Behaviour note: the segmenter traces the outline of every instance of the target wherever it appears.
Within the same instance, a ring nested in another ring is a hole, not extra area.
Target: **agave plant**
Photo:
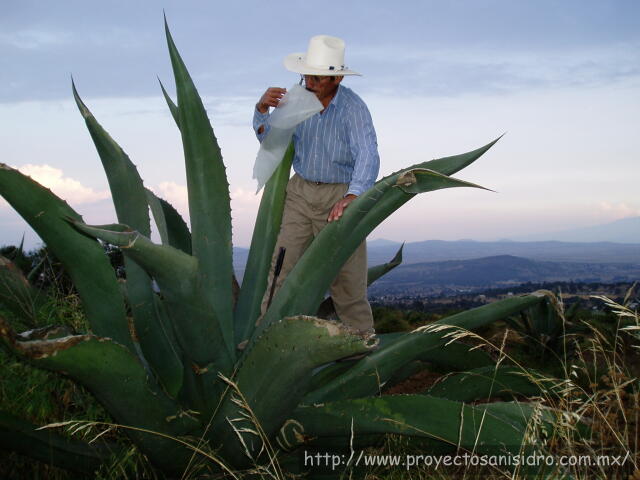
[[[450,176],[482,156],[496,141],[471,152],[416,164],[383,178],[351,204],[339,221],[332,222],[318,235],[287,278],[263,317],[259,313],[280,223],[293,152],[292,147],[264,189],[242,284],[236,282],[232,265],[230,196],[220,150],[202,102],[165,24],[177,93],[176,104],[160,85],[183,139],[191,230],[171,205],[145,188],[135,166],[89,111],[73,85],[73,94],[96,147],[108,179],[118,219],[118,224],[93,226],[49,190],[7,165],[0,164],[0,193],[34,229],[62,263],[75,283],[91,331],[78,335],[48,327],[17,335],[7,319],[0,317],[0,337],[6,350],[33,366],[64,374],[87,388],[159,471],[174,475],[195,464],[213,471],[241,471],[303,447],[336,449],[372,445],[388,433],[405,435],[433,449],[460,448],[483,452],[502,447],[518,451],[534,409],[529,405],[514,403],[475,405],[464,403],[489,396],[494,381],[474,381],[473,394],[457,395],[460,386],[444,384],[421,395],[379,396],[384,384],[406,374],[416,361],[435,363],[455,371],[484,366],[480,378],[489,378],[490,357],[479,351],[469,352],[467,347],[448,336],[452,330],[473,329],[548,301],[546,295],[534,294],[511,298],[441,320],[431,327],[404,334],[381,335],[379,345],[334,321],[319,319],[317,311],[330,309],[324,294],[343,263],[378,224],[417,194],[451,187],[479,187]],[[7,411],[0,414],[0,445],[69,468],[90,472],[108,457],[106,446],[44,432]],[[100,242],[120,247],[125,254],[126,282],[122,289]],[[531,392],[531,385],[507,371],[499,371],[500,390]],[[0,273],[25,297],[35,294],[19,272],[6,266]],[[387,265],[370,269],[370,282],[400,262],[398,257]],[[150,241],[150,209],[162,242]],[[362,353],[369,354],[358,360],[335,362]]]

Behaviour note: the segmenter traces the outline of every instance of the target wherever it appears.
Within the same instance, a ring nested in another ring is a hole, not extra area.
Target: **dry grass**
[[[512,353],[522,347],[522,339],[508,330],[490,341],[472,332],[440,325],[421,329],[443,332],[449,341],[471,340],[479,348],[492,351],[497,359],[496,365],[508,363],[518,366],[522,374],[541,388],[541,397],[519,400],[539,406],[538,412],[553,412],[555,419],[553,429],[545,428],[541,415],[533,415],[527,429],[526,442],[540,452],[578,464],[550,467],[536,473],[520,468],[509,471],[485,467],[440,467],[437,472],[433,467],[414,468],[408,471],[398,467],[379,467],[365,473],[362,478],[369,480],[382,479],[494,478],[499,479],[541,478],[610,479],[640,480],[640,435],[638,425],[640,414],[640,354],[640,324],[637,312],[628,307],[630,292],[620,305],[605,297],[598,297],[618,318],[617,324],[603,330],[585,321],[589,335],[564,335],[562,348],[555,358],[561,365],[562,375],[534,374],[528,365],[514,357]],[[384,455],[425,454],[400,437],[389,437],[384,446],[369,450],[371,454]],[[563,305],[559,300],[555,306],[564,328],[565,322]],[[520,341],[512,342],[513,337]]]

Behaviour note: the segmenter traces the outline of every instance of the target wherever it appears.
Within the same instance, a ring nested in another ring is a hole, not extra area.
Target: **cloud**
[[[259,206],[263,190],[261,190],[259,194],[256,195],[254,191],[246,190],[242,188],[237,188],[231,192],[231,201],[232,211],[239,212],[257,211]]]
[[[84,207],[82,214],[91,219],[95,223],[99,218],[101,223],[108,223],[108,219],[113,217],[114,212],[111,205],[107,203],[101,204],[99,200],[109,199],[110,195],[108,191],[98,192],[84,186],[76,180],[64,176],[63,171],[47,165],[30,165],[21,166],[19,170],[50,189],[57,195],[73,205],[92,203],[92,207]],[[234,242],[238,245],[249,245],[254,222],[261,199],[261,194],[257,195],[252,191],[241,188],[235,188],[230,192],[233,223]],[[173,181],[164,181],[149,188],[160,197],[169,202],[182,216],[189,225],[188,191],[187,186]],[[0,208],[8,205],[0,196]]]
[[[111,194],[107,191],[96,191],[91,188],[83,186],[78,180],[65,176],[62,170],[45,164],[41,165],[27,164],[17,168],[20,172],[30,177],[37,182],[53,191],[57,196],[65,200],[72,205],[77,205],[95,202],[109,198]]]
[[[363,64],[363,68],[376,73],[375,89],[388,94],[398,94],[397,77],[411,78],[407,85],[403,85],[404,92],[432,96],[452,96],[471,93],[509,93],[537,89],[571,87],[593,87],[640,78],[640,49],[638,43],[621,43],[606,46],[567,48],[555,51],[518,49],[494,49],[482,46],[459,48],[451,47],[432,50],[426,49],[408,48],[401,52],[394,52],[391,46],[362,49],[356,51]]]
[[[7,45],[22,50],[36,50],[53,46],[67,45],[72,43],[72,35],[68,32],[58,31],[33,30],[29,29],[20,31],[0,34],[0,45]]]
[[[243,96],[227,97],[205,96],[203,100],[211,121],[217,125],[242,126],[250,129],[251,115],[246,112],[251,112],[256,99],[252,97]]]
[[[182,185],[172,181],[161,182],[157,187],[150,187],[151,190],[157,195],[171,204],[183,217],[188,224],[188,191],[186,185]]]
[[[640,207],[629,204],[625,202],[611,203],[613,202],[602,201],[594,212],[596,217],[606,220],[614,221],[626,218],[640,216]]]
[[[138,49],[147,48],[153,39],[150,32],[116,26],[100,26],[82,30],[76,30],[74,35],[68,31],[53,29],[40,29],[27,28],[11,32],[0,33],[0,44],[20,50],[27,50],[32,51],[51,48],[68,47],[75,49],[86,47],[96,48],[111,47],[117,47],[125,49]],[[83,41],[77,42],[81,35]]]

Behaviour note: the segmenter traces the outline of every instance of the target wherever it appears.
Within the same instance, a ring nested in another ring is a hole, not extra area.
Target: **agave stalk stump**
[[[468,349],[447,337],[448,328],[473,329],[548,301],[546,295],[527,295],[498,302],[439,321],[441,328],[425,329],[402,335],[380,336],[380,349],[358,361],[325,366],[338,359],[372,350],[372,342],[337,323],[317,318],[317,310],[328,311],[332,305],[323,295],[343,263],[378,224],[417,194],[453,187],[479,187],[450,176],[475,161],[497,141],[468,153],[419,163],[383,178],[351,204],[339,221],[332,222],[317,236],[274,297],[264,317],[258,320],[281,219],[293,152],[290,146],[282,163],[264,188],[242,285],[238,286],[233,273],[229,187],[221,154],[201,99],[164,23],[177,91],[176,104],[160,85],[183,140],[191,229],[170,204],[146,189],[136,168],[122,149],[100,125],[73,87],[73,94],[106,172],[119,223],[93,226],[50,191],[9,166],[0,163],[0,193],[33,228],[64,265],[76,285],[91,331],[82,334],[27,337],[16,334],[8,319],[0,318],[0,339],[5,350],[36,367],[62,373],[88,388],[125,430],[131,440],[158,469],[169,474],[183,473],[188,464],[215,471],[223,464],[237,471],[266,461],[265,451],[278,456],[303,445],[327,446],[327,439],[347,449],[353,439],[360,447],[376,443],[384,433],[402,434],[438,448],[462,448],[482,452],[497,448],[520,449],[535,407],[514,403],[469,406],[464,403],[486,396],[487,380],[474,380],[474,394],[461,396],[456,386],[435,388],[422,395],[379,397],[381,387],[418,361],[442,362],[455,371],[463,368]],[[103,451],[75,439],[67,441],[49,437],[49,448],[43,457],[58,465],[89,471],[104,460]],[[127,275],[125,292],[120,287],[100,242],[121,247],[125,257]],[[0,412],[0,447],[11,448],[2,438],[31,435],[23,422]],[[530,385],[501,371],[499,378],[501,390],[531,392]],[[29,294],[28,282],[0,263],[0,279],[4,275]],[[370,282],[401,262],[401,251],[389,264],[370,269]],[[161,245],[150,241],[150,208],[160,235]],[[194,452],[188,445],[206,445],[218,460]],[[492,360],[481,356],[478,366],[487,368]]]

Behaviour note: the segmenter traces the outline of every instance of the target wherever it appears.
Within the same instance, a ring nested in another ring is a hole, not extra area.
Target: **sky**
[[[346,65],[364,75],[343,80],[368,104],[377,133],[381,160],[380,177],[418,162],[474,150],[506,132],[505,136],[478,161],[455,176],[493,190],[458,188],[419,195],[379,226],[369,237],[401,241],[517,238],[604,223],[640,215],[640,114],[640,3],[634,0],[525,1],[499,0],[377,2],[373,1],[162,1],[50,1],[0,0],[0,162],[22,170],[66,200],[90,225],[116,222],[102,165],[71,95],[71,75],[86,105],[137,166],[146,185],[171,203],[187,218],[186,184],[181,139],[160,92],[158,77],[176,98],[164,33],[163,9],[174,39],[204,101],[227,166],[232,201],[234,245],[248,247],[259,202],[251,172],[259,145],[251,128],[252,108],[268,86],[291,87],[298,77],[284,69],[282,61],[286,54],[305,51],[310,37],[317,34],[337,35],[346,41]],[[36,245],[38,238],[4,200],[0,199],[0,245],[19,243],[24,232],[28,245]]]

